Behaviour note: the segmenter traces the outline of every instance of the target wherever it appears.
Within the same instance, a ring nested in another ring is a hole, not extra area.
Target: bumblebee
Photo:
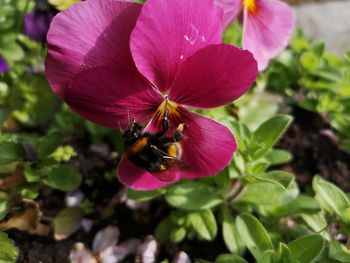
[[[181,157],[182,151],[181,145],[179,143],[183,137],[183,132],[185,127],[185,123],[180,123],[174,132],[172,138],[166,135],[169,130],[169,126],[170,126],[168,118],[170,110],[166,109],[162,122],[162,130],[157,133],[143,132],[142,126],[138,123],[134,121],[122,135],[124,141],[125,151],[129,160],[138,166],[150,172],[159,179],[165,181],[172,179],[167,176],[161,174],[175,165]]]

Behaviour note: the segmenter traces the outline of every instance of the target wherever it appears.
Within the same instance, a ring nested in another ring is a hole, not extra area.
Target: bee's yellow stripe
[[[142,150],[147,144],[148,142],[148,138],[146,137],[143,138],[137,141],[133,144],[127,149],[127,154],[135,154]]]

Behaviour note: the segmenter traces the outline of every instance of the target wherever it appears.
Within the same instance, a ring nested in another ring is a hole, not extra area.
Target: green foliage
[[[50,170],[49,170],[44,181],[44,183],[52,187],[53,188],[58,189],[64,191],[70,191],[75,189],[80,185],[81,181],[81,176],[79,172],[73,167],[70,165],[62,165],[54,167]]]
[[[170,187],[169,188],[164,196],[169,204],[177,208],[188,210],[207,209],[215,206],[223,202],[222,198],[218,194],[214,192],[214,189],[204,184],[192,181],[185,181]]]
[[[1,246],[0,255],[0,263],[14,263],[16,262],[19,255],[18,249],[15,246],[12,240],[10,240],[7,236],[7,235],[2,232],[0,232],[0,248]]]
[[[288,97],[296,104],[308,110],[320,113],[328,118],[330,124],[340,138],[340,142],[343,149],[350,151],[350,140],[349,133],[350,127],[349,123],[350,117],[349,105],[350,91],[350,64],[347,55],[342,58],[327,53],[323,43],[312,43],[305,39],[301,31],[297,31],[292,41],[291,48],[286,50],[277,57],[271,64],[266,73],[264,84],[268,89],[276,91]]]

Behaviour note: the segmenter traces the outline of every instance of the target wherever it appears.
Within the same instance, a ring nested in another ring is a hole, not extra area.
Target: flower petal
[[[206,177],[217,174],[227,166],[230,162],[237,147],[235,139],[230,130],[225,126],[211,119],[189,111],[184,109],[182,113],[184,120],[187,127],[184,131],[184,138],[181,142],[183,149],[183,153],[181,159],[187,166],[185,169],[178,171],[178,175],[182,178],[197,178]]]
[[[221,36],[222,10],[214,6],[213,0],[153,0],[148,0],[144,5],[131,36],[130,45],[133,58],[138,69],[145,76],[161,91],[168,90],[175,78],[179,66],[182,61],[200,49],[209,44],[217,43],[221,43]]]
[[[242,8],[242,0],[215,0],[215,4],[223,10],[223,27],[226,28],[236,19],[240,12]]]
[[[147,171],[139,167],[134,164],[128,159],[126,155],[124,155],[119,164],[117,170],[117,175],[119,179],[123,184],[132,189],[137,190],[141,190],[145,191],[157,189],[162,188],[179,180],[181,178],[175,174],[173,181],[164,181],[160,180],[156,177]]]
[[[39,42],[44,43],[46,42],[46,37],[49,27],[51,21],[54,15],[55,14],[51,11],[42,11],[38,9],[37,9],[29,13],[25,14],[23,19],[24,25],[24,31],[27,36],[32,39]]]
[[[4,73],[8,71],[8,69],[9,69],[7,64],[6,61],[0,53],[0,73]]]
[[[71,8],[56,15],[52,21],[47,37],[48,47],[48,56],[46,62],[46,75],[50,84],[54,91],[58,96],[62,97],[64,92],[73,76],[82,70],[104,65],[124,67],[130,69],[136,69],[130,53],[129,44],[130,33],[134,27],[137,18],[141,9],[141,5],[135,3],[107,0],[90,0],[75,4]]]
[[[134,119],[141,124],[149,119],[162,101],[162,97],[137,73],[133,71],[122,70],[117,68],[105,67],[101,67],[84,71],[78,74],[71,82],[69,86],[64,93],[63,98],[73,110],[87,119],[101,125],[113,128],[126,128]]]
[[[172,88],[169,94],[169,99],[183,105],[199,108],[210,108],[224,105],[236,99],[245,93],[252,85],[257,75],[257,64],[251,53],[240,49],[231,45],[221,44],[208,46],[200,50],[186,60],[182,66]]]
[[[251,51],[258,62],[258,67],[259,71],[264,70],[267,66],[270,59],[274,57],[279,53],[287,46],[290,36],[291,36],[294,23],[294,17],[293,10],[286,4],[280,1],[274,0],[265,1],[261,0],[256,0],[257,12],[251,14],[246,7],[244,11],[243,46],[243,48]]]

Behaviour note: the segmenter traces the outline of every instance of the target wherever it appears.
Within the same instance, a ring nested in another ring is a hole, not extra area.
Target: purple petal
[[[222,12],[219,8],[215,7],[212,0],[152,0],[148,0],[144,5],[131,36],[131,40],[130,45],[133,58],[139,71],[161,91],[165,91],[169,89],[173,82],[177,73],[179,65],[187,58],[203,47],[215,43],[221,43],[221,36],[222,32],[221,28]]]
[[[287,46],[294,24],[294,17],[293,10],[286,4],[280,1],[274,0],[265,1],[263,0],[256,0],[256,12],[250,12],[248,8],[244,8],[244,17],[243,40],[243,48],[251,51],[258,62],[258,67],[259,71],[263,70],[267,67],[269,60],[276,56]]]
[[[184,251],[180,251],[176,256],[172,262],[173,263],[191,263],[191,261],[188,255]]]
[[[0,55],[0,73],[4,73],[8,71],[8,69],[9,69],[7,64],[5,60],[1,54]]]
[[[113,226],[109,226],[97,232],[95,236],[93,241],[92,248],[94,252],[100,252],[104,251],[108,247],[116,245],[118,241],[119,237],[119,229]]]
[[[114,263],[123,262],[123,261],[128,255],[133,254],[135,253],[137,248],[141,241],[138,239],[128,239],[117,246],[109,247],[106,249],[101,253],[100,252],[101,263]]]
[[[102,67],[84,71],[77,75],[71,82],[68,89],[64,91],[63,98],[73,110],[85,118],[98,124],[117,129],[126,127],[135,119],[137,122],[142,123],[150,119],[154,112],[162,101],[162,97],[135,71],[129,71],[108,67]]]
[[[146,263],[154,263],[156,259],[156,255],[158,251],[157,243],[153,236],[150,236],[150,235],[146,237],[145,241],[141,244],[139,246],[137,250],[137,256],[142,260],[139,262]]]
[[[184,137],[181,143],[183,149],[181,160],[184,164],[184,169],[180,169],[176,174],[182,178],[198,178],[211,176],[217,174],[227,166],[230,162],[237,147],[235,139],[230,130],[225,126],[211,119],[189,111],[183,108],[181,111],[182,116],[182,120],[187,126],[184,131]]]
[[[236,19],[240,12],[242,8],[242,0],[215,0],[215,4],[223,10],[223,27],[225,28],[227,27]]]
[[[257,75],[257,64],[250,51],[244,51],[231,45],[220,44],[218,45],[210,45],[200,50],[185,61],[180,70],[172,88],[169,94],[169,99],[183,105],[199,108],[210,108],[224,105],[235,100],[249,90]]]
[[[74,245],[74,249],[70,251],[69,258],[72,262],[79,263],[97,263],[97,261],[90,250],[86,249],[82,243],[77,243]]]
[[[46,62],[46,75],[51,86],[54,91],[58,96],[62,97],[71,79],[79,72],[86,69],[98,67],[105,65],[115,66],[135,70],[135,66],[130,53],[129,44],[130,34],[135,25],[138,16],[141,9],[141,5],[135,3],[119,1],[105,0],[90,0],[78,3],[66,10],[56,15],[52,21],[47,37],[48,47],[48,56]]]
[[[47,42],[46,41],[46,37],[49,27],[51,21],[54,15],[55,14],[51,11],[42,11],[37,9],[32,12],[24,15],[24,33],[30,38],[34,40],[43,43]]]

